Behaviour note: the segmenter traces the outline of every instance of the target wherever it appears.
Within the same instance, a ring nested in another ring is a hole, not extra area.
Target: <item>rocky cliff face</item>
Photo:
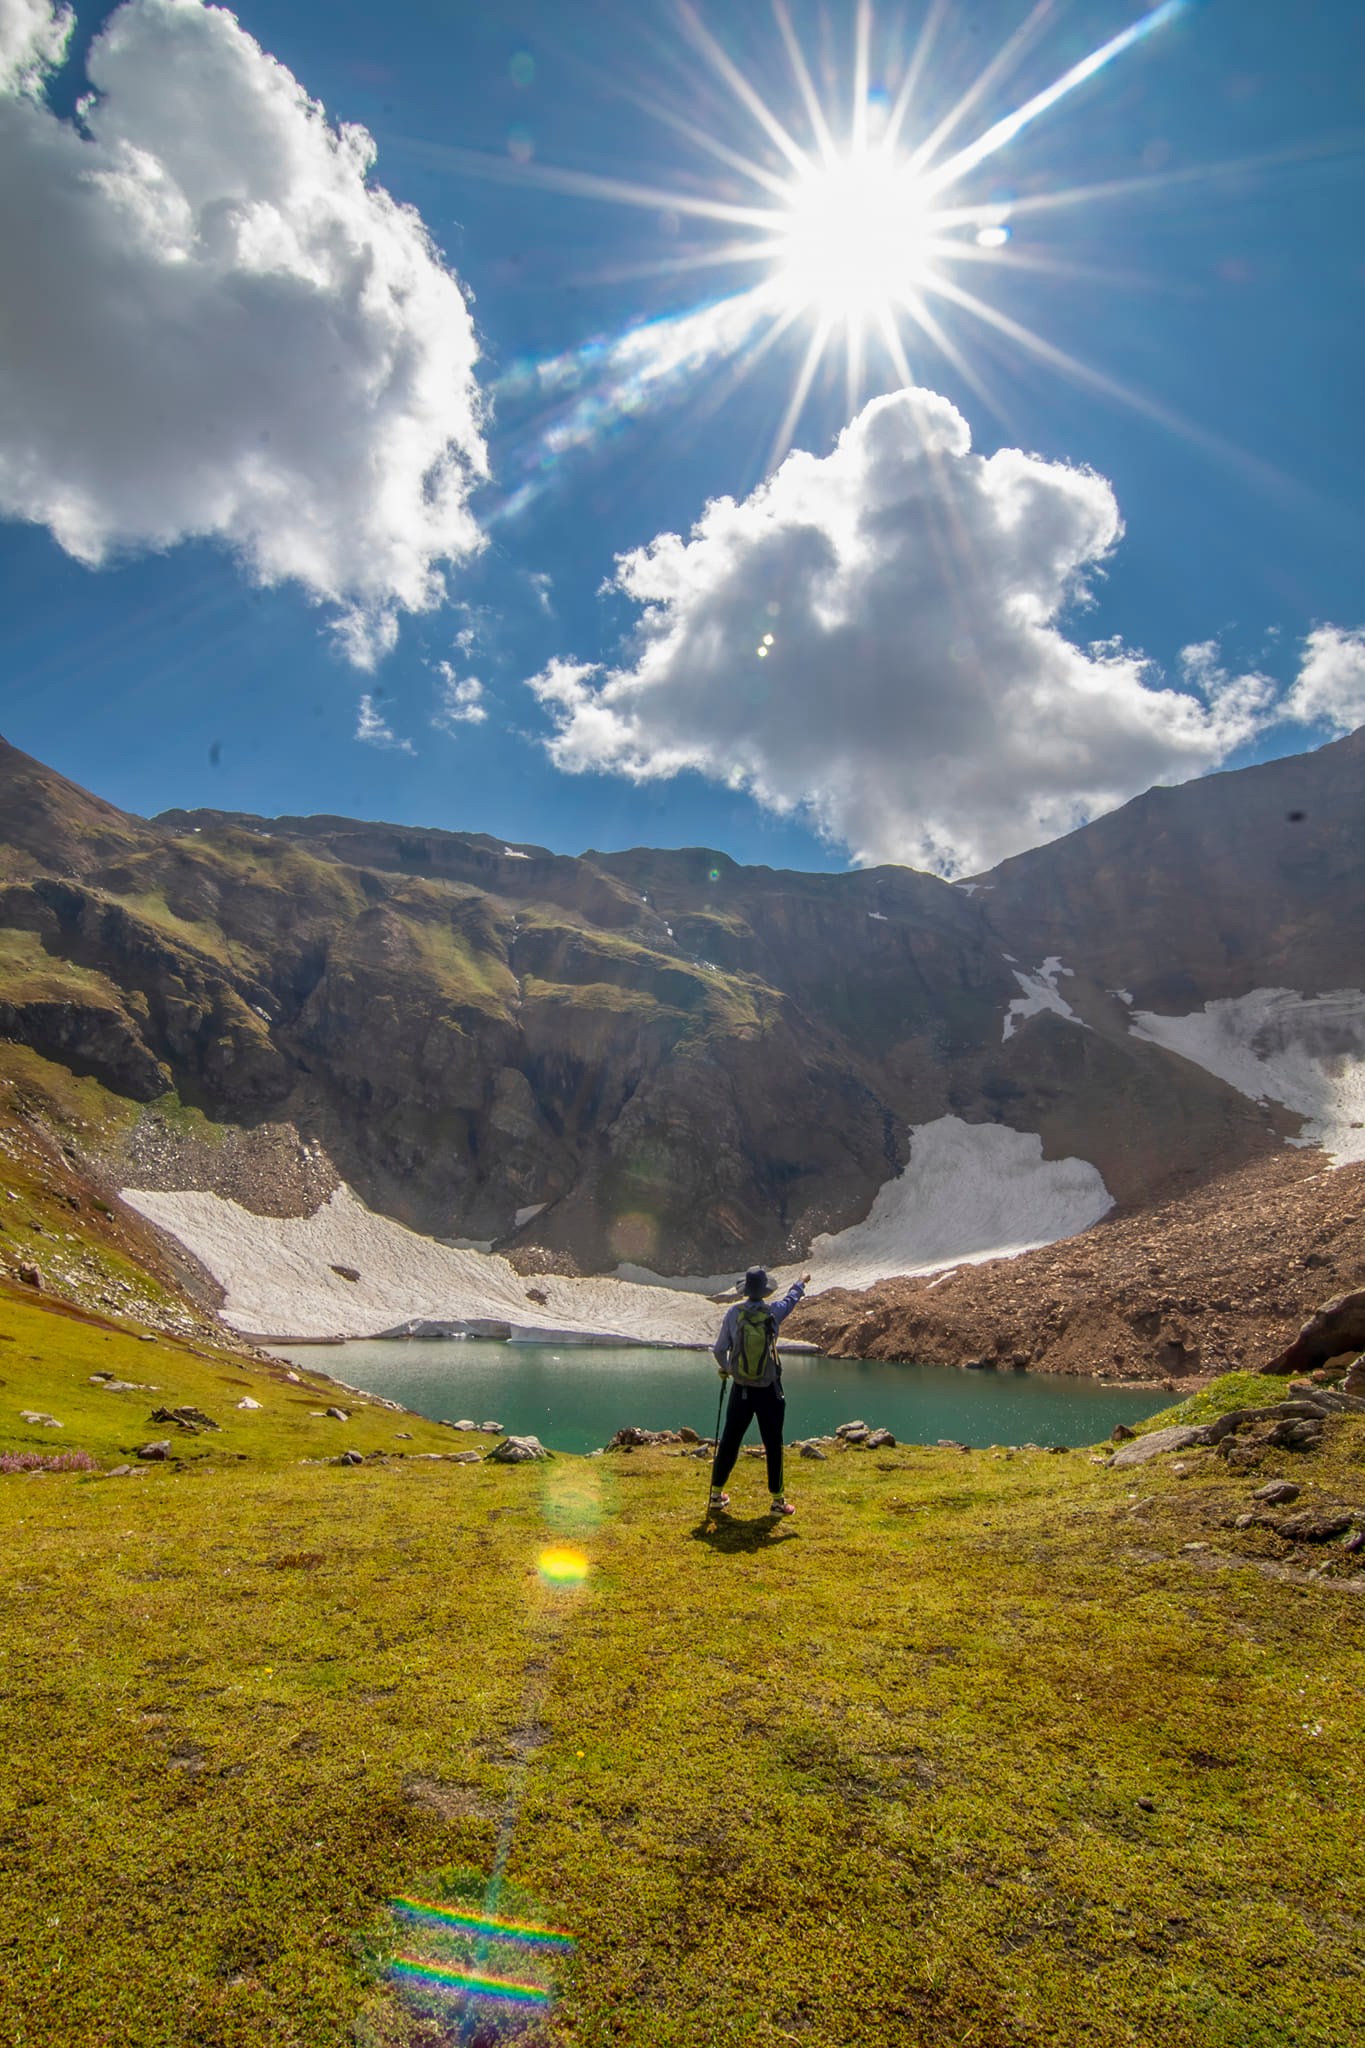
[[[569,1267],[603,1269],[625,1259],[660,1271],[710,1273],[802,1254],[815,1233],[853,1224],[907,1159],[910,1127],[948,1115],[1042,1134],[1044,1157],[1091,1160],[1121,1208],[1141,1207],[1276,1151],[1299,1119],[1254,1105],[1222,1079],[1133,1032],[1132,1008],[1183,1010],[1273,983],[1307,991],[1365,985],[1365,853],[1361,825],[1365,734],[1313,755],[1161,792],[964,887],[899,868],[825,877],[743,868],[705,849],[566,857],[467,835],[326,818],[264,820],[212,812],[129,818],[0,742],[0,1033],[152,1109],[141,1125],[142,1166],[169,1184],[220,1185],[268,1209],[325,1185],[329,1160],[370,1205],[435,1235],[487,1240]],[[210,1140],[160,1114],[167,1102],[209,1119]]]

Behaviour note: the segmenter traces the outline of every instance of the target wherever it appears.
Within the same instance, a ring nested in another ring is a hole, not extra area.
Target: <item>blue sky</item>
[[[666,351],[684,318],[762,282],[779,259],[708,269],[735,226],[688,209],[774,205],[732,159],[791,178],[779,144],[740,101],[743,78],[805,153],[812,121],[767,0],[697,7],[720,57],[671,0],[262,0],[235,19],[324,108],[330,123],[359,123],[375,138],[370,184],[418,211],[458,288],[437,275],[433,257],[403,315],[413,334],[378,342],[354,272],[332,272],[306,315],[254,289],[277,259],[242,238],[183,322],[177,298],[136,333],[129,209],[45,203],[56,116],[108,175],[134,145],[182,180],[192,266],[234,152],[266,154],[305,119],[275,95],[243,44],[204,39],[197,0],[146,0],[99,83],[108,120],[81,139],[70,128],[86,56],[113,10],[85,5],[65,62],[11,99],[8,150],[27,153],[32,210],[0,209],[0,248],[27,316],[0,330],[0,732],[109,798],[144,813],[175,804],[412,820],[564,849],[719,844],[738,858],[805,867],[907,857],[961,871],[1063,828],[1157,780],[1318,744],[1361,716],[1362,27],[1350,5],[1191,0],[1069,92],[948,190],[978,221],[948,229],[974,253],[920,258],[913,281],[952,355],[907,312],[896,315],[913,383],[936,399],[863,410],[905,381],[887,351],[870,347],[865,380],[850,393],[840,310],[812,301],[758,354],[772,317],[690,327],[691,367],[665,374]],[[1144,15],[1141,7],[1075,0],[1047,10],[935,159],[973,141]],[[952,7],[927,53],[903,134],[911,149],[1025,22],[1022,4]],[[792,4],[790,22],[840,153],[845,150],[858,26],[856,6]],[[870,10],[866,64],[872,129],[893,100],[931,8]],[[385,466],[406,435],[456,449],[444,547]],[[822,311],[833,329],[785,438],[817,460],[767,485],[774,443]],[[371,410],[378,353],[431,371],[438,398],[394,395]],[[616,557],[687,534],[710,500],[737,501],[678,557],[657,551],[612,588]],[[369,233],[359,178],[329,199],[331,231]],[[313,171],[279,171],[284,215],[308,213]],[[370,620],[348,658],[330,629],[353,599]],[[971,292],[1004,330],[924,282],[924,265]],[[600,196],[593,180],[651,189],[647,204]],[[0,0],[29,34],[46,0]],[[164,248],[146,270],[148,306],[160,307]]]

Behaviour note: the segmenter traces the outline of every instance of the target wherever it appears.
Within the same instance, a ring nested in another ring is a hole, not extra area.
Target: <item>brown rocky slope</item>
[[[938,1276],[889,1280],[861,1292],[830,1290],[802,1305],[787,1324],[789,1334],[839,1356],[1040,1370],[1121,1380],[1160,1380],[1173,1388],[1216,1373],[1264,1368],[1324,1298],[1365,1285],[1365,1164],[1326,1171],[1313,1153],[1288,1152],[1241,1168],[1173,1201],[1102,1223],[1062,1243],[1011,1259],[958,1268]]]

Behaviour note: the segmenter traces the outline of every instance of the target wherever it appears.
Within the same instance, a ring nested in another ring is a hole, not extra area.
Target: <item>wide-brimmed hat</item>
[[[744,1292],[749,1295],[765,1295],[771,1290],[773,1283],[763,1267],[758,1266],[747,1269],[744,1279]]]

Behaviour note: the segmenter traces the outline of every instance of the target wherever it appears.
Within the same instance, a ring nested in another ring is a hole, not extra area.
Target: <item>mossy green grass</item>
[[[385,1909],[399,1896],[478,1903],[478,1879],[502,1863],[517,1913],[577,1937],[535,2041],[659,2048],[773,2048],[780,2043],[929,2047],[1345,2048],[1365,2027],[1360,1717],[1365,1671],[1365,1604],[1345,1553],[1292,1562],[1270,1531],[1233,1527],[1259,1476],[1231,1473],[1212,1453],[1131,1473],[1070,1456],[899,1448],[793,1465],[794,1520],[767,1518],[760,1461],[741,1460],[729,1518],[704,1520],[705,1465],[662,1450],[528,1466],[211,1460],[135,1481],[70,1475],[0,1479],[0,1709],[8,1764],[0,1822],[0,2038],[11,2048],[385,2047],[437,2041],[383,1967],[424,1937]],[[1294,1468],[1306,1498],[1363,1499],[1365,1423],[1347,1419]],[[536,1560],[549,1543],[580,1546],[590,1567],[581,1585],[548,1583]],[[157,1346],[136,1346],[147,1379],[170,1374]]]

